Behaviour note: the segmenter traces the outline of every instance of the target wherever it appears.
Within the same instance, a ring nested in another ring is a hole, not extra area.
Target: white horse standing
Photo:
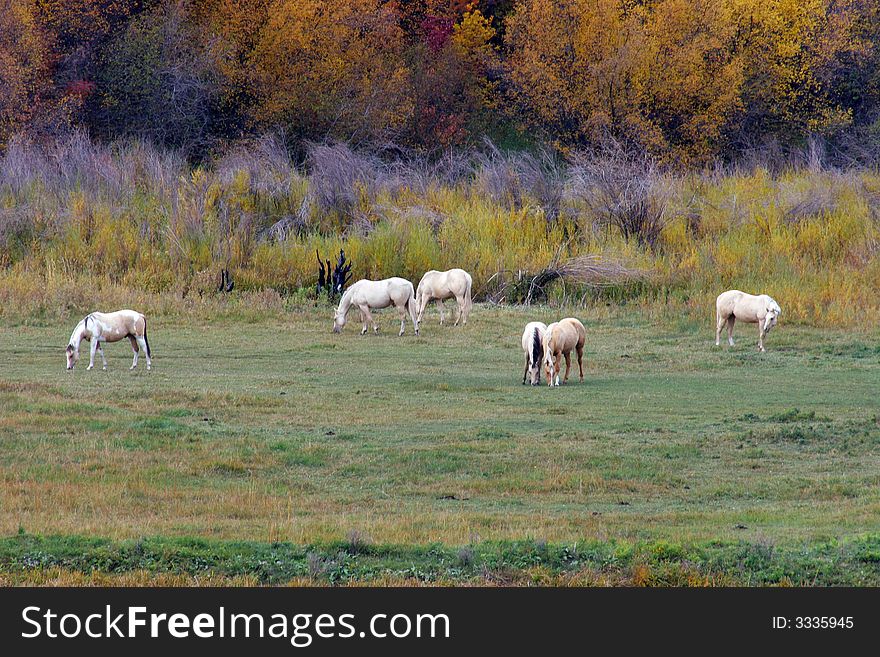
[[[67,369],[72,370],[79,358],[79,351],[82,340],[90,340],[90,362],[87,370],[94,368],[94,359],[96,351],[100,354],[103,364],[103,369],[107,370],[107,363],[101,343],[110,343],[119,341],[125,338],[129,339],[134,353],[131,369],[136,369],[140,348],[144,351],[148,370],[151,370],[151,352],[147,336],[145,315],[132,310],[121,310],[110,313],[93,312],[80,321],[72,332],[66,351]]]
[[[536,386],[540,384],[540,371],[544,353],[543,341],[547,326],[541,322],[530,322],[526,325],[523,333],[521,342],[525,355],[525,365],[522,383],[525,384],[528,375],[531,386]]]
[[[385,308],[392,305],[397,309],[401,324],[399,335],[403,335],[405,328],[405,319],[408,311],[414,327],[415,334],[419,336],[419,324],[416,312],[414,287],[410,281],[397,277],[375,281],[364,279],[358,281],[345,291],[335,312],[333,331],[338,334],[345,325],[347,313],[353,305],[359,309],[363,326],[361,334],[366,334],[368,322],[372,324],[374,332],[378,334],[378,327],[369,310]]]
[[[749,323],[757,323],[759,330],[758,348],[762,352],[766,351],[763,344],[763,339],[777,323],[781,310],[777,302],[767,295],[752,295],[736,290],[729,290],[719,295],[716,300],[716,338],[715,345],[720,346],[721,331],[726,323],[729,347],[734,345],[733,334],[734,324],[737,319]]]
[[[430,301],[436,299],[438,304],[440,315],[440,325],[444,323],[443,301],[454,297],[458,305],[458,314],[454,325],[458,325],[460,321],[466,324],[472,305],[471,295],[472,281],[471,275],[462,269],[455,268],[443,272],[435,270],[430,270],[424,274],[418,285],[416,295],[416,304],[418,308],[418,319],[421,323],[426,307]]]

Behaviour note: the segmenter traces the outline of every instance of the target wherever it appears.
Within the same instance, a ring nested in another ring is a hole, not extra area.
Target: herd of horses
[[[407,279],[395,277],[375,281],[367,279],[359,280],[345,291],[334,314],[333,332],[339,333],[344,329],[348,313],[353,307],[358,309],[362,326],[361,335],[366,334],[369,323],[377,334],[379,329],[370,311],[394,306],[400,321],[399,335],[404,335],[407,315],[416,335],[428,304],[436,300],[440,314],[440,325],[444,323],[443,300],[455,299],[458,307],[454,325],[466,324],[472,307],[472,277],[465,270],[456,268],[445,271],[431,270],[425,273],[416,288]],[[580,380],[583,381],[583,351],[586,338],[586,329],[578,319],[569,317],[547,325],[538,321],[529,322],[525,327],[521,340],[525,361],[522,384],[540,385],[542,368],[549,387],[568,382],[571,365],[571,353],[576,352]],[[122,310],[110,313],[93,312],[81,320],[74,329],[66,348],[67,370],[73,369],[79,358],[80,346],[83,340],[90,342],[89,371],[94,367],[95,353],[100,354],[105,371],[108,365],[101,344],[117,342],[128,337],[134,354],[131,369],[136,369],[140,350],[145,353],[147,370],[151,369],[151,355],[144,314],[131,310]],[[764,338],[777,323],[781,310],[777,302],[765,294],[753,295],[730,289],[716,298],[716,346],[720,345],[722,331],[726,325],[729,346],[733,346],[733,328],[737,320],[758,325],[758,349],[764,353]],[[564,377],[560,380],[561,363],[564,358],[566,366]]]

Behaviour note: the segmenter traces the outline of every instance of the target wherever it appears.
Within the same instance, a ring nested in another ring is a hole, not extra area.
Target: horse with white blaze
[[[437,300],[440,316],[440,325],[444,324],[443,301],[448,299],[455,298],[458,306],[458,314],[454,324],[456,327],[461,322],[466,325],[472,305],[471,295],[472,281],[471,275],[463,269],[455,268],[447,271],[430,270],[424,274],[418,285],[416,293],[416,303],[418,311],[418,321],[421,322],[428,303],[432,300]]]
[[[758,349],[762,352],[766,352],[763,342],[764,338],[777,323],[781,310],[777,302],[765,294],[753,295],[736,290],[729,290],[719,295],[716,300],[716,336],[715,345],[720,347],[720,340],[723,327],[727,325],[728,342],[729,346],[734,346],[733,333],[734,325],[736,320],[758,324]]]
[[[361,335],[367,333],[367,324],[372,323],[374,332],[378,334],[378,326],[370,313],[370,309],[382,309],[393,305],[397,309],[400,320],[400,328],[399,335],[403,335],[405,328],[405,320],[408,312],[413,325],[415,334],[419,336],[419,324],[416,312],[414,287],[410,281],[397,277],[376,281],[365,279],[359,280],[345,291],[335,312],[333,332],[339,333],[346,324],[346,316],[353,305],[359,309],[363,325]]]
[[[525,328],[522,337],[521,342],[525,355],[525,365],[522,383],[524,385],[528,376],[531,385],[535,386],[540,384],[540,370],[544,352],[543,340],[547,327],[545,323],[534,321],[528,323]]]
[[[101,344],[116,342],[128,337],[134,354],[131,369],[136,369],[140,349],[144,351],[148,370],[151,370],[151,352],[147,336],[145,315],[128,309],[109,313],[94,312],[89,314],[78,323],[72,333],[66,349],[67,370],[72,370],[79,359],[80,344],[84,340],[90,341],[90,362],[87,370],[94,368],[94,359],[96,351],[100,354],[103,364],[103,369],[107,370],[107,363]]]

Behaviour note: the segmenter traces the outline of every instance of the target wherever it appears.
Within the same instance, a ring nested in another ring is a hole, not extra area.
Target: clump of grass
[[[364,533],[357,529],[352,529],[347,532],[345,542],[345,547],[347,552],[352,555],[362,554],[368,552],[370,547],[370,540]]]
[[[803,412],[797,408],[793,408],[789,410],[778,414],[772,415],[768,418],[770,421],[777,422],[792,422],[812,420],[816,419],[815,411]]]
[[[475,555],[474,549],[470,546],[464,546],[459,549],[456,556],[459,564],[460,565],[465,568],[469,568],[474,565]]]

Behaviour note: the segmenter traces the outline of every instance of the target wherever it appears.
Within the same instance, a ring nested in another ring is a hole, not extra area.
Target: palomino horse
[[[532,386],[540,385],[540,369],[543,358],[544,349],[543,340],[547,327],[543,322],[529,322],[526,326],[523,333],[521,342],[525,355],[525,365],[522,383],[525,384],[527,375]]]
[[[353,305],[359,309],[363,326],[361,335],[367,333],[367,322],[372,324],[374,332],[378,334],[378,327],[369,310],[385,308],[392,305],[397,308],[401,323],[399,336],[404,334],[406,313],[409,313],[416,335],[419,335],[419,325],[416,312],[414,287],[411,282],[403,278],[394,277],[377,281],[365,279],[360,280],[351,286],[343,295],[335,314],[333,332],[340,333],[346,322],[346,315]]]
[[[583,381],[583,368],[582,364],[583,350],[586,334],[583,324],[575,318],[565,318],[548,326],[544,334],[544,368],[549,386],[560,385],[559,373],[561,369],[561,357],[564,356],[566,364],[566,370],[563,383],[567,382],[571,366],[570,354],[572,350],[576,350],[580,374],[580,380]]]
[[[715,345],[720,346],[721,331],[726,323],[729,347],[734,345],[733,334],[734,325],[736,320],[758,324],[758,347],[761,352],[766,352],[763,343],[763,339],[776,324],[781,311],[780,307],[777,302],[767,295],[752,295],[736,290],[729,290],[719,295],[716,300],[716,338]]]
[[[472,306],[471,296],[472,276],[462,269],[455,268],[443,272],[432,270],[425,273],[417,286],[416,303],[418,310],[418,319],[421,323],[426,307],[430,301],[436,299],[438,304],[440,315],[440,325],[444,323],[443,306],[443,301],[454,297],[458,305],[458,314],[454,325],[458,325],[460,320],[465,325]]]
[[[101,343],[113,343],[128,337],[134,353],[131,369],[135,369],[138,362],[139,348],[143,350],[146,356],[147,370],[151,370],[151,353],[146,331],[145,315],[132,310],[121,310],[110,313],[93,312],[80,321],[73,331],[66,349],[67,369],[72,370],[79,358],[80,343],[84,339],[90,341],[90,362],[87,370],[93,369],[95,353],[99,351],[103,364],[103,369],[107,370],[107,363]]]

